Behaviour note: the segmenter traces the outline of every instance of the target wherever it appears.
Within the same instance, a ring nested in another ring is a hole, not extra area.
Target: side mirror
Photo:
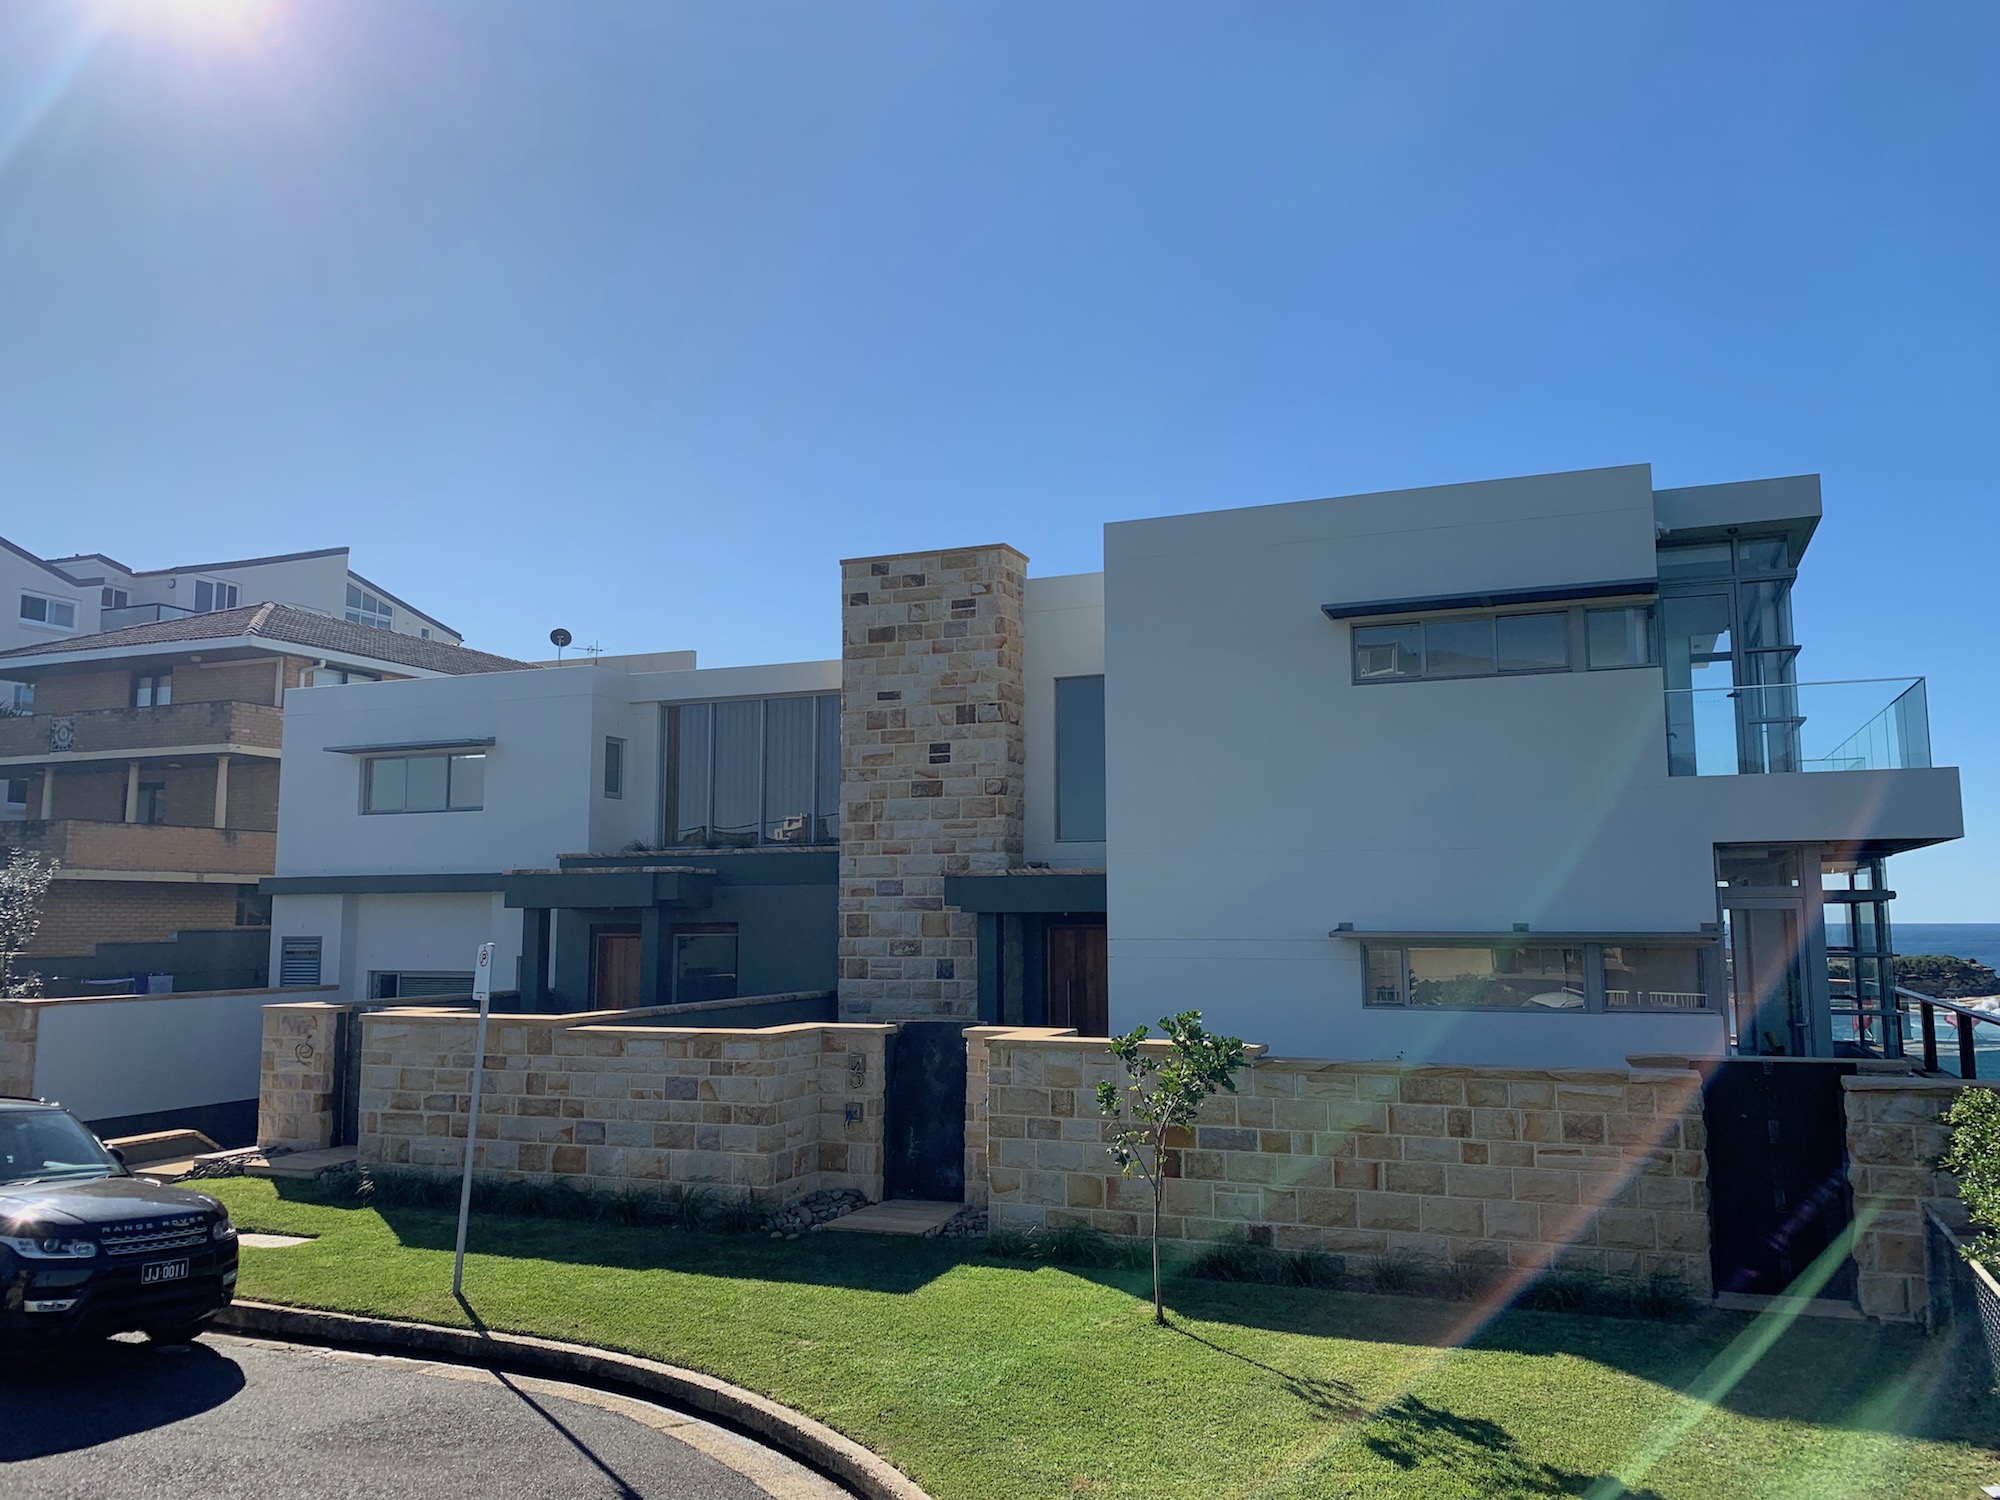
[[[122,1149],[115,1147],[108,1147],[109,1154],[116,1160],[121,1167],[125,1167],[127,1164],[125,1154]]]

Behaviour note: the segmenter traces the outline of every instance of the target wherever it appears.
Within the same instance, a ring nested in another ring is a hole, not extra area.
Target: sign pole
[[[467,1238],[482,1077],[492,990],[492,966],[495,944],[488,942],[479,948],[475,971],[473,994],[478,1010],[470,1080],[470,1098],[452,1287],[454,1296],[462,1301],[462,1280]]]

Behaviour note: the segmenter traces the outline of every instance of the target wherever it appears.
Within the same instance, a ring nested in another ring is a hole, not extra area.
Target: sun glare
[[[281,9],[280,0],[124,0],[118,7],[121,20],[192,43],[234,45],[252,42],[267,34]]]

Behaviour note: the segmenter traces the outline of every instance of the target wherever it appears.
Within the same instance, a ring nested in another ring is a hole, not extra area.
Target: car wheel
[[[190,1343],[206,1331],[211,1320],[207,1317],[189,1322],[151,1327],[143,1330],[153,1345],[182,1345]]]

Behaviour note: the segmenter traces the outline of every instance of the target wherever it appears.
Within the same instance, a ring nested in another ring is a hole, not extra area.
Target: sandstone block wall
[[[839,997],[842,1020],[975,1016],[977,1006],[976,917],[943,907],[945,875],[1007,870],[1023,860],[1025,557],[1005,545],[843,561],[843,796],[840,859]]]
[[[607,1023],[591,1016],[509,1016],[491,1020],[485,1056],[476,1168],[498,1177],[562,1181],[592,1189],[705,1184],[732,1195],[782,1201],[825,1188],[851,1187],[881,1197],[886,1026],[803,1024],[753,1030],[689,1029]],[[476,1017],[464,1012],[385,1010],[362,1017],[359,1156],[363,1162],[447,1171],[463,1164]]]
[[[1857,1301],[1862,1313],[1888,1321],[1917,1321],[1930,1301],[1922,1210],[1925,1200],[1957,1197],[1956,1181],[1934,1165],[1950,1139],[1942,1117],[1962,1090],[1999,1084],[1916,1077],[1891,1077],[1863,1074],[1842,1079],[1855,1231],[1854,1256],[1858,1270]]]
[[[1444,1264],[1533,1272],[1553,1263],[1631,1279],[1668,1269],[1703,1297],[1711,1290],[1706,1155],[1699,1078],[1688,1070],[1633,1068],[1613,1072],[1417,1067],[1258,1058],[1238,1074],[1238,1094],[1211,1100],[1197,1127],[1170,1152],[1163,1235],[1189,1244],[1241,1233],[1283,1249],[1379,1256],[1410,1254]],[[1144,1232],[1147,1187],[1117,1174],[1104,1149],[1109,1130],[1093,1099],[1096,1081],[1124,1077],[1099,1040],[985,1029],[973,1044],[985,1050],[984,1188],[994,1224],[1024,1228],[1078,1221],[1120,1236]],[[972,1178],[974,1126],[968,1125],[968,1180]]]
[[[259,1087],[258,1144],[266,1148],[313,1150],[330,1146],[333,1137],[338,1025],[350,1008],[325,1001],[265,1005]]]

